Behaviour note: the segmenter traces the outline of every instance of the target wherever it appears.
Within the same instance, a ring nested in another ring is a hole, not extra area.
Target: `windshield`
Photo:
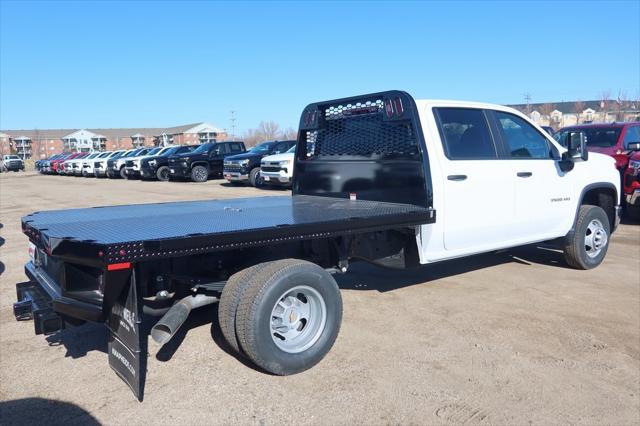
[[[285,152],[287,153],[295,153],[296,147],[296,145],[293,145],[290,149]]]
[[[567,146],[567,138],[569,133],[579,131],[585,134],[586,143],[588,147],[603,147],[603,148],[615,146],[618,140],[621,131],[621,127],[596,127],[592,128],[579,128],[563,130],[560,131],[553,136],[555,140],[565,147]]]
[[[208,150],[215,144],[208,143],[206,144],[200,145],[198,148],[193,151],[194,154],[199,153],[203,153],[208,152]]]
[[[258,145],[252,148],[251,148],[250,152],[257,153],[264,153],[269,152],[272,148],[274,146],[275,142],[266,142]]]
[[[136,155],[140,152],[142,151],[140,150],[136,150],[132,151],[122,156],[125,157],[132,157]]]
[[[155,148],[149,151],[145,154],[143,155],[152,155],[158,153],[163,148]]]
[[[9,155],[4,157],[9,160],[15,159],[19,159],[21,158],[16,155]]]

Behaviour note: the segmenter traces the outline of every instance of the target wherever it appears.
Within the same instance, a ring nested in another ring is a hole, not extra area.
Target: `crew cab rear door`
[[[467,253],[488,250],[502,246],[511,238],[513,227],[513,185],[511,177],[511,167],[499,158],[498,151],[488,118],[482,109],[462,107],[434,107],[434,112],[444,151],[441,161],[443,190],[440,195],[444,208],[438,220],[444,221],[444,247],[452,256],[463,255]]]

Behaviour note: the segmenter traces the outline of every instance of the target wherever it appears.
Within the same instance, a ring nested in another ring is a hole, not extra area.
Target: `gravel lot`
[[[16,173],[0,175],[0,424],[43,423],[170,424],[503,424],[640,424],[640,224],[627,223],[618,228],[604,264],[591,272],[567,269],[560,254],[546,247],[534,246],[438,264],[411,272],[392,272],[360,264],[348,274],[337,278],[343,290],[344,316],[340,335],[330,354],[312,370],[291,377],[276,377],[261,373],[229,354],[215,321],[217,308],[204,308],[192,315],[177,343],[159,352],[151,342],[145,401],[140,404],[107,365],[106,334],[102,326],[86,325],[49,339],[33,334],[33,324],[13,320],[14,283],[24,280],[23,265],[27,260],[27,239],[20,232],[20,216],[38,210],[119,204],[283,194],[287,192],[227,187],[217,180],[202,184],[101,180]]]

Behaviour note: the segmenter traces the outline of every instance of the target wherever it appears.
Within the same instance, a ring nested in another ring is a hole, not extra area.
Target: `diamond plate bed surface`
[[[51,238],[69,239],[104,244],[170,239],[203,235],[214,235],[287,227],[293,228],[297,225],[324,224],[353,220],[356,228],[358,223],[357,219],[388,218],[391,223],[396,218],[400,223],[409,216],[415,221],[416,216],[424,217],[425,224],[430,216],[430,210],[418,206],[359,200],[350,200],[324,197],[296,195],[292,197],[287,196],[263,197],[223,200],[212,200],[117,206],[36,212],[23,218],[23,222]]]

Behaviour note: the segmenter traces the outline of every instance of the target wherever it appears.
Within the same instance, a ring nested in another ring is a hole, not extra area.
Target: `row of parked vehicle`
[[[195,182],[204,182],[211,178],[226,178],[231,184],[247,183],[253,186],[264,185],[278,185],[287,186],[291,183],[293,159],[296,141],[266,141],[246,151],[243,141],[210,142],[198,145],[157,147],[145,147],[136,149],[101,152],[81,152],[57,154],[47,159],[36,162],[36,169],[43,174],[51,174],[103,178],[141,179],[165,181],[172,180],[191,180]]]

